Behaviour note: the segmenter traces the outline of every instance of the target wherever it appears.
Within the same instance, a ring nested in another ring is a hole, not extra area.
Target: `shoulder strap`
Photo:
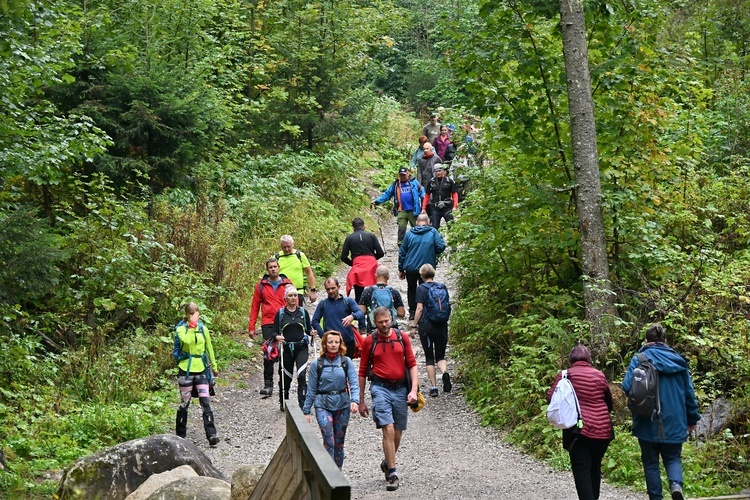
[[[301,256],[301,252],[298,250],[296,250],[295,253],[296,256],[301,263],[302,261]],[[274,253],[274,258],[276,258],[278,260],[280,256],[280,251],[279,253],[278,251]]]

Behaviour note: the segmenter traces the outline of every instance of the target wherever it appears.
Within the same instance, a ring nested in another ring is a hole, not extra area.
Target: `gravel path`
[[[453,392],[434,398],[427,397],[425,409],[415,414],[410,412],[409,425],[397,455],[400,487],[396,492],[386,492],[384,479],[379,467],[382,458],[381,435],[370,418],[352,416],[347,435],[343,472],[351,482],[353,499],[397,498],[468,499],[525,499],[568,500],[577,498],[570,471],[556,471],[524,454],[506,442],[498,431],[480,425],[478,416],[466,405],[461,380],[454,377]],[[209,448],[203,435],[199,405],[191,405],[188,435],[228,478],[240,464],[267,465],[285,435],[283,414],[279,411],[277,388],[271,398],[264,398],[257,393],[262,386],[262,363],[259,356],[222,372],[217,393],[212,402],[217,425],[222,441],[216,448]],[[380,261],[391,269],[391,284],[406,298],[406,281],[398,280],[395,218],[382,216],[382,231],[385,238],[386,256]],[[643,500],[647,495],[602,484],[601,500]],[[419,363],[420,385],[425,395],[429,386],[419,341],[413,344]],[[447,262],[439,266],[436,281],[450,282]],[[342,266],[337,273],[343,288],[348,266]],[[448,346],[449,372],[455,373]],[[296,389],[292,387],[290,402],[296,403]],[[324,277],[318,276],[321,288]],[[378,234],[378,228],[369,228]]]

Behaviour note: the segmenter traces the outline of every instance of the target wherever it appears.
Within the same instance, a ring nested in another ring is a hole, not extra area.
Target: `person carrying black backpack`
[[[667,345],[664,326],[656,322],[648,328],[645,334],[646,344],[639,350],[658,370],[658,396],[660,411],[650,417],[633,414],[632,434],[638,438],[644,470],[648,495],[651,500],[662,499],[662,486],[659,461],[661,456],[667,474],[672,500],[683,500],[683,474],[681,460],[682,444],[695,429],[697,422],[701,419],[687,361],[682,355]],[[627,395],[630,392],[634,381],[634,372],[640,364],[637,354],[631,360],[621,386]]]
[[[436,270],[431,264],[423,264],[419,271],[423,283],[417,287],[416,296],[416,310],[413,324],[418,325],[420,340],[424,351],[426,368],[431,387],[428,394],[432,397],[437,397],[438,393],[435,363],[442,373],[443,392],[447,393],[451,391],[452,387],[451,377],[447,370],[447,363],[445,356],[448,338],[448,320],[451,310],[448,291],[444,284],[434,281]],[[416,334],[418,326],[413,326],[411,332],[412,338]]]

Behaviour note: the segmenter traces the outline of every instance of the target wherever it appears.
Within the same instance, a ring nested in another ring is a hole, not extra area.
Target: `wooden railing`
[[[322,445],[319,435],[307,421],[297,404],[287,405],[285,410],[286,426],[286,435],[251,495],[251,500],[332,499],[350,499],[351,487],[348,480],[340,471]]]

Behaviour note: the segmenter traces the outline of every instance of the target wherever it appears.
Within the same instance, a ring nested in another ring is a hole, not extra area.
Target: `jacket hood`
[[[653,363],[660,372],[674,374],[679,373],[684,371],[688,371],[688,364],[685,358],[670,347],[665,344],[657,343],[644,345],[639,351],[644,353]]]
[[[425,234],[429,232],[433,229],[431,226],[427,225],[418,225],[411,229],[411,231],[415,233],[420,235]]]

